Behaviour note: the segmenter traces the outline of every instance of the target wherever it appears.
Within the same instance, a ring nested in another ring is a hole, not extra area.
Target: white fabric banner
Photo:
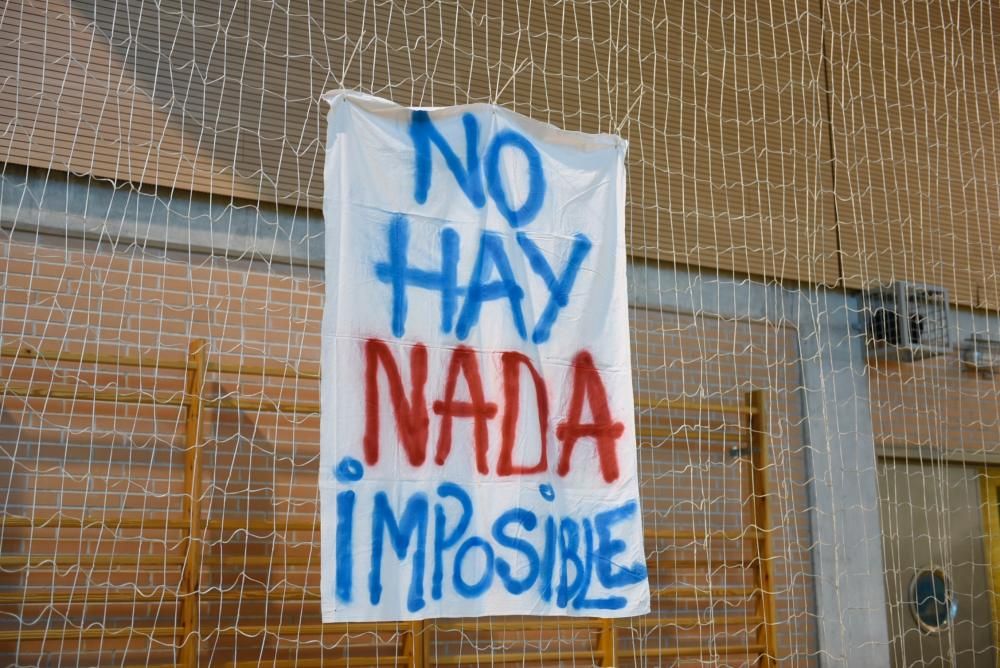
[[[650,611],[638,490],[628,327],[624,232],[625,142],[618,137],[563,131],[489,104],[415,110],[360,93],[334,92],[324,96],[330,105],[325,169],[326,297],[322,333],[322,421],[320,474],[322,543],[322,609],[324,622],[416,619],[511,614],[623,617]]]

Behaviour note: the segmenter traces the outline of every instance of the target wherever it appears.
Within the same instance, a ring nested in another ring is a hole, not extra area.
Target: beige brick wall
[[[208,341],[210,361],[309,369],[318,367],[323,283],[316,273],[216,257],[175,255],[156,250],[13,234],[0,245],[0,272],[4,294],[0,323],[4,347],[25,344],[43,349],[147,357],[150,368],[2,359],[0,380],[5,386],[139,392],[158,397],[183,397],[184,371],[152,368],[153,360],[183,360],[192,338]],[[285,521],[313,521],[317,511],[318,415],[212,409],[206,413],[202,500],[206,521],[202,590],[203,660],[211,663],[393,653],[401,638],[399,634],[318,635],[318,531],[280,528]],[[185,544],[182,529],[159,526],[115,529],[3,528],[0,593],[27,597],[4,607],[13,613],[0,618],[0,630],[50,634],[49,640],[0,640],[0,652],[30,663],[65,651],[80,652],[84,663],[168,663],[173,661],[175,602]],[[767,388],[770,412],[775,573],[780,643],[789,665],[809,665],[815,652],[809,547],[807,480],[795,331],[766,323],[633,309],[632,338],[636,388],[641,398],[739,401],[751,388]],[[0,409],[0,474],[6,479],[2,510],[8,516],[111,517],[140,514],[151,521],[183,517],[184,408],[46,397],[20,398],[7,391]],[[747,462],[693,434],[696,427],[732,431],[742,426],[698,411],[669,412],[656,408],[639,410],[641,490],[647,528],[686,530],[739,530],[750,524]],[[748,605],[725,598],[718,587],[752,585],[751,568],[716,569],[711,577],[672,566],[674,558],[694,552],[749,556],[749,540],[700,546],[688,541],[649,543],[653,587],[686,586],[696,594],[688,599],[665,597],[657,603],[660,613],[714,614],[715,623],[683,629],[625,621],[620,636],[622,648],[748,643],[740,618],[752,614]],[[520,631],[501,631],[486,620],[480,633],[431,629],[434,655],[507,650],[521,652],[562,650],[579,666],[596,640],[593,631],[565,628],[538,633],[527,620]],[[206,395],[313,403],[318,401],[318,382],[288,376],[268,378],[250,372],[209,375]],[[278,522],[279,530],[242,531],[231,527],[249,520]],[[93,628],[96,638],[57,637],[75,627]],[[737,656],[721,659],[706,649],[698,661],[747,662]],[[50,591],[73,599],[26,603]],[[122,600],[138,588],[147,596],[139,601]],[[111,635],[111,628],[136,629]]]
[[[880,363],[871,367],[870,382],[874,429],[877,442],[893,449],[933,448],[941,455],[953,454],[967,456],[979,455],[987,460],[1000,461],[1000,389],[994,376],[975,373],[963,367],[956,352],[910,364]]]

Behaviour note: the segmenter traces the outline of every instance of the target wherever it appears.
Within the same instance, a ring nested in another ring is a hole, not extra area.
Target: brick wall
[[[208,374],[205,396],[305,403],[318,402],[318,382],[292,373],[318,368],[323,283],[321,273],[218,257],[168,254],[156,249],[15,234],[4,237],[0,255],[3,301],[0,322],[3,345],[143,358],[147,367],[2,358],[0,422],[0,473],[7,481],[3,498],[5,518],[142,516],[149,526],[108,528],[3,527],[0,593],[10,600],[0,626],[0,653],[28,664],[79,651],[84,663],[172,663],[175,644],[176,595],[184,557],[184,407],[54,396],[16,397],[19,388],[116,392],[170,402],[184,397],[185,371],[156,368],[155,361],[182,363],[192,339],[206,340],[210,362],[242,364],[241,372]],[[318,414],[213,408],[206,409],[201,496],[206,527],[201,575],[202,660],[209,663],[387,656],[398,650],[406,626],[378,633],[322,634],[318,628],[319,533],[310,526],[317,512]],[[775,587],[779,600],[780,643],[788,665],[809,665],[815,652],[804,448],[795,331],[772,324],[636,309],[631,313],[635,383],[640,398],[741,401],[750,388],[767,388],[771,430]],[[697,410],[677,414],[654,407],[639,410],[641,490],[647,528],[686,530],[739,530],[750,524],[748,464],[704,435],[741,427]],[[621,647],[667,646],[698,641],[705,646],[748,642],[745,625],[731,623],[750,608],[726,600],[719,587],[753,584],[750,568],[716,570],[711,577],[671,567],[671,558],[694,551],[747,553],[748,541],[706,545],[682,542],[649,544],[653,587],[687,587],[689,597],[660,597],[658,611],[709,614],[715,622],[690,628],[627,621],[620,634]],[[566,649],[568,661],[583,662],[596,637],[589,631],[567,627],[535,632],[530,621],[512,631],[486,620],[478,632],[429,628],[433,656],[498,652]],[[286,375],[267,377],[252,368],[264,363],[289,369]],[[740,656],[720,659],[707,649],[693,661],[718,660],[740,663]],[[233,527],[246,523],[277,527],[243,530]]]

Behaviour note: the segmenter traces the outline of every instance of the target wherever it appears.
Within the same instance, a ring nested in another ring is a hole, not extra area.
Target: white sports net
[[[0,354],[0,654],[5,665],[499,665],[996,665],[995,583],[1000,579],[1000,398],[989,360],[1000,360],[998,254],[1000,98],[997,51],[1000,9],[986,2],[763,0],[734,8],[711,2],[359,2],[14,0],[0,8]],[[323,305],[322,92],[351,87],[415,106],[487,101],[568,129],[617,133],[628,139],[631,323],[642,500],[655,613],[629,620],[448,619],[418,624],[320,625],[317,490],[319,329]],[[859,289],[893,279],[945,287],[950,308],[900,291],[887,311]],[[873,331],[932,357],[918,359],[869,339]]]

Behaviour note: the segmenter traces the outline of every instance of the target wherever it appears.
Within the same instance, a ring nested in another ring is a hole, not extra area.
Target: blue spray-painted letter
[[[441,331],[449,334],[457,305],[457,297],[463,290],[457,286],[457,270],[459,254],[459,237],[457,231],[445,226],[440,232],[441,256],[441,269],[437,272],[413,267],[408,264],[408,253],[410,234],[410,223],[404,215],[395,214],[388,225],[388,261],[376,263],[374,272],[379,280],[392,286],[392,331],[395,336],[400,337],[404,334],[408,309],[407,290],[408,286],[441,292]]]
[[[428,517],[428,501],[426,495],[422,493],[413,494],[408,500],[401,519],[397,522],[386,493],[380,491],[375,495],[372,519],[372,548],[371,569],[369,579],[370,604],[376,605],[380,602],[382,591],[382,558],[385,533],[389,534],[391,546],[399,559],[405,558],[414,533],[416,533],[416,547],[413,554],[411,583],[407,599],[407,609],[411,612],[416,612],[425,606],[423,591],[424,571]]]
[[[415,152],[415,186],[414,199],[421,204],[426,202],[431,182],[432,167],[431,144],[435,145],[441,153],[447,166],[470,201],[479,209],[485,205],[478,149],[479,125],[473,114],[464,114],[462,118],[466,139],[466,164],[464,168],[458,157],[430,119],[428,112],[423,110],[413,110],[409,132],[414,144]]]

